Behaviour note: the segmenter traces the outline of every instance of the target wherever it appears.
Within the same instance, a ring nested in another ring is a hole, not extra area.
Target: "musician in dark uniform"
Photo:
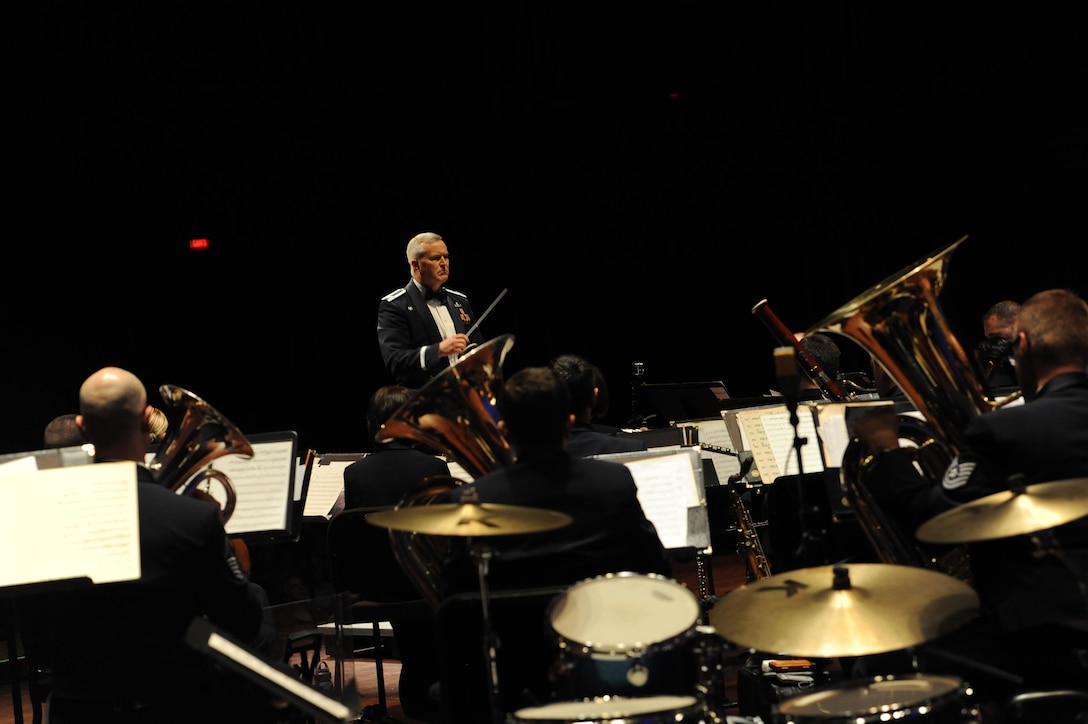
[[[56,638],[52,643],[53,685],[48,707],[50,721],[56,724],[75,722],[182,722],[276,721],[271,699],[241,677],[228,672],[185,643],[186,630],[195,617],[205,617],[222,632],[243,645],[256,646],[262,631],[263,592],[248,580],[229,542],[218,505],[203,499],[180,495],[158,484],[143,463],[149,437],[150,410],[144,385],[130,371],[108,366],[91,375],[80,388],[80,413],[76,420],[86,440],[95,445],[95,461],[131,461],[136,462],[141,574],[137,581],[101,584],[48,597],[43,614],[51,616]]]
[[[609,453],[643,451],[648,450],[645,442],[636,438],[618,436],[595,426],[593,418],[599,402],[601,374],[597,368],[579,355],[564,354],[553,358],[548,366],[567,385],[571,402],[571,412],[575,418],[566,447],[570,454],[582,457]]]
[[[497,404],[502,418],[497,424],[516,451],[516,462],[478,477],[472,484],[456,488],[452,497],[462,503],[475,495],[479,502],[554,510],[571,516],[573,523],[550,531],[493,536],[486,541],[493,549],[486,580],[492,592],[572,585],[585,579],[622,571],[671,576],[672,564],[652,522],[647,518],[639,500],[633,475],[622,463],[574,456],[564,449],[574,417],[569,411],[569,393],[560,379],[548,367],[529,367],[516,372],[505,383]],[[504,646],[517,655],[505,657],[498,676],[504,683],[504,703],[509,710],[545,701],[552,687],[544,670],[554,651],[542,641],[546,623],[545,611],[537,611],[513,629],[499,632]],[[476,565],[456,539],[442,576],[449,594],[480,591]],[[482,716],[455,721],[484,721]],[[457,659],[465,659],[464,651],[456,651]],[[448,701],[452,692],[443,691],[443,699]]]
[[[371,397],[367,411],[367,426],[374,449],[372,453],[348,465],[344,470],[344,495],[346,508],[396,505],[426,478],[449,476],[451,471],[444,460],[408,440],[393,438],[375,441],[384,422],[401,407],[412,399],[414,392],[402,386],[388,385],[379,388]]]
[[[501,419],[498,424],[516,452],[515,463],[492,471],[453,491],[455,502],[472,489],[481,502],[555,510],[573,516],[573,524],[543,533],[503,536],[491,567],[490,582],[496,589],[573,583],[585,578],[620,571],[671,575],[671,562],[652,522],[644,514],[630,470],[618,462],[578,458],[564,449],[573,423],[566,386],[547,367],[530,367],[517,372],[506,381],[498,403]]]
[[[466,333],[476,323],[476,316],[466,294],[444,287],[449,277],[450,259],[446,244],[441,236],[433,232],[422,232],[408,242],[406,253],[411,272],[411,279],[403,288],[392,291],[381,299],[378,311],[377,334],[382,358],[387,370],[396,384],[415,389],[421,387],[457,361],[458,357],[471,345],[479,345],[485,341],[481,331],[476,328],[471,337]]]
[[[1059,289],[1040,292],[1023,303],[1016,331],[1015,363],[1026,402],[972,417],[965,430],[965,447],[952,462],[939,485],[917,474],[909,452],[900,448],[896,417],[886,412],[867,414],[855,424],[853,431],[877,456],[862,479],[883,510],[905,531],[912,531],[931,517],[959,505],[1021,484],[1027,485],[1064,480],[1080,480],[1088,493],[1088,305],[1075,292]],[[1045,531],[969,544],[972,582],[981,599],[981,615],[974,623],[937,645],[964,649],[976,660],[1023,679],[1023,684],[967,666],[953,672],[972,682],[982,696],[1006,697],[1018,689],[1083,688],[1088,676],[1088,516]],[[935,673],[953,668],[948,662],[930,655],[927,662]]]
[[[412,399],[414,393],[404,386],[388,385],[379,388],[371,397],[367,410],[367,425],[374,448],[373,452],[347,466],[344,471],[344,502],[347,509],[363,507],[396,506],[427,478],[449,478],[450,471],[446,461],[410,441],[393,438],[375,442],[383,424],[397,410]],[[390,618],[401,665],[398,697],[407,716],[427,721],[437,720],[428,688],[439,678],[434,612],[422,612],[413,607],[404,607],[405,611]],[[373,556],[374,551],[351,551],[352,555]]]

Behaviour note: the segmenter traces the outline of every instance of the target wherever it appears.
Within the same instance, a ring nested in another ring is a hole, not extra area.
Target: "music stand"
[[[685,420],[718,416],[731,396],[723,381],[711,381],[664,383],[646,383],[637,388],[643,412],[648,414],[645,418],[657,417],[659,427],[669,426],[678,420]]]
[[[293,521],[295,477],[298,466],[297,459],[298,435],[295,431],[246,434],[253,448],[253,457],[235,455],[218,458],[209,466],[226,474],[230,479],[237,497],[236,507],[226,526],[227,533],[233,537],[240,537],[248,543],[292,539],[298,532],[292,528]],[[209,491],[213,496],[218,492],[214,488]]]
[[[192,620],[186,634],[186,642],[190,647],[215,659],[270,692],[286,700],[319,722],[328,724],[356,721],[354,705],[357,701],[357,691],[345,691],[344,697],[352,706],[317,691],[276,668],[248,648],[236,642],[205,619],[197,617]]]
[[[315,456],[311,466],[310,482],[303,515],[307,519],[329,520],[333,508],[344,489],[344,470],[351,464],[367,455],[361,451],[352,453],[326,453]]]
[[[80,459],[80,447],[62,451],[51,450],[5,456],[7,464],[0,466],[0,511],[4,511],[0,528],[0,548],[20,553],[7,556],[0,570],[0,597],[8,599],[10,606],[5,634],[9,647],[9,672],[13,701],[17,714],[22,717],[21,688],[14,649],[19,636],[19,598],[43,594],[62,594],[97,583],[137,580],[141,574],[136,466],[132,461],[94,464],[68,463]],[[31,700],[37,712],[41,709],[31,682]],[[37,468],[45,460],[44,470]]]

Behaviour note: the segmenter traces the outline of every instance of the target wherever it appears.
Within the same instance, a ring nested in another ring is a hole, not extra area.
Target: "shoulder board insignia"
[[[464,293],[447,287],[446,290],[448,293],[467,299],[467,295]]]
[[[407,293],[405,288],[400,288],[391,292],[382,298],[382,301],[392,301],[397,298]]]
[[[942,482],[943,487],[947,490],[954,490],[963,487],[968,481],[976,466],[974,462],[961,461],[957,456],[952,462],[944,474]]]

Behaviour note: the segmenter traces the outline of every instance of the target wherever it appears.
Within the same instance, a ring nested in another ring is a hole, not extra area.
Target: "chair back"
[[[394,555],[388,529],[373,525],[366,520],[368,513],[389,510],[394,506],[350,507],[331,519],[328,526],[327,539],[331,584],[337,593],[348,592],[355,594],[362,600],[383,603],[407,602],[422,599],[422,595],[404,572]]]
[[[552,636],[547,612],[551,602],[568,587],[556,585],[536,588],[493,590],[488,594],[488,609],[492,635],[496,637],[497,646],[495,663],[500,692],[500,708],[508,712],[554,700],[552,674],[560,651]],[[486,659],[480,645],[486,638],[481,593],[458,593],[445,598],[437,612],[437,620],[441,666],[441,695],[444,709],[449,712],[447,724],[475,724],[489,719],[490,677]]]

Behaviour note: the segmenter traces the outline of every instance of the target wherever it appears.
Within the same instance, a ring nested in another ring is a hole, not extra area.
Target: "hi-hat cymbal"
[[[1020,491],[1001,491],[964,504],[938,515],[923,523],[916,531],[916,538],[931,543],[965,543],[1027,534],[1064,524],[1088,515],[1088,477],[1028,485]]]
[[[408,507],[371,513],[366,516],[367,521],[375,526],[416,533],[450,536],[490,536],[539,532],[564,527],[572,522],[571,516],[555,511],[530,507],[481,503],[470,503],[462,504],[448,503]]]
[[[794,570],[757,580],[730,591],[710,609],[709,620],[720,635],[738,646],[776,654],[816,658],[869,655],[913,646],[953,631],[978,614],[979,598],[969,585],[949,575],[920,567],[886,564],[851,564]]]

